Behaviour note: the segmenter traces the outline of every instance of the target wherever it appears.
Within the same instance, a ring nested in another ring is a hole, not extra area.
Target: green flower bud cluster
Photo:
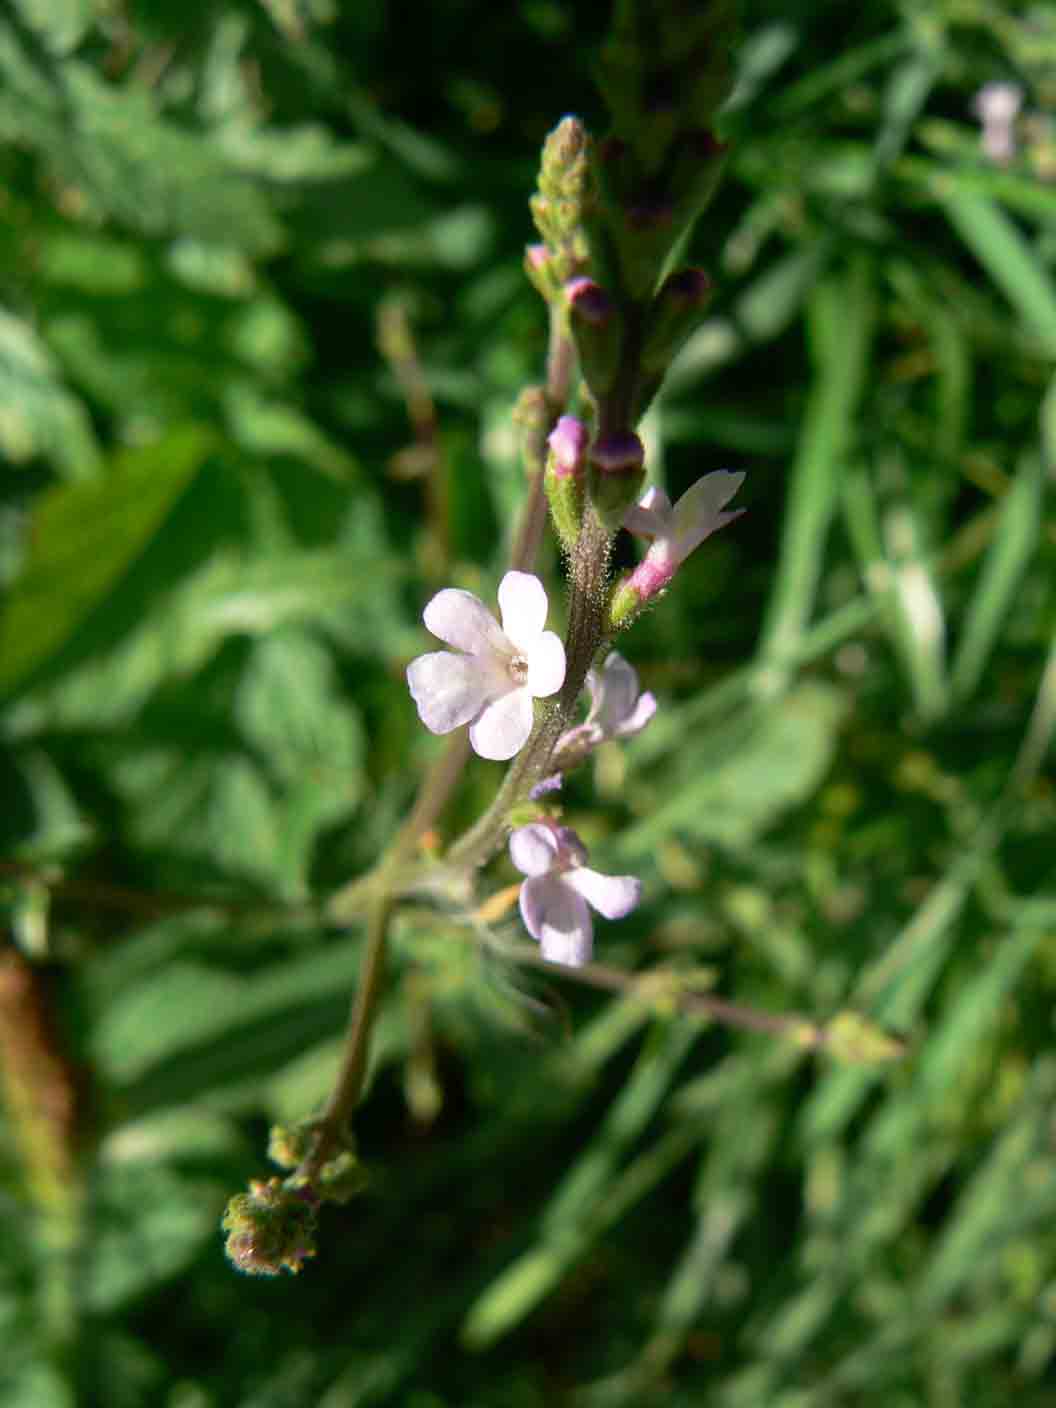
[[[530,202],[532,216],[545,245],[530,247],[526,259],[526,271],[546,300],[551,301],[564,282],[582,272],[587,267],[589,256],[586,228],[593,214],[596,197],[590,138],[583,123],[575,116],[566,116],[548,136],[543,147],[537,190]]]
[[[301,1270],[305,1260],[315,1255],[316,1208],[313,1202],[298,1192],[288,1189],[280,1179],[274,1177],[266,1181],[252,1180],[247,1193],[238,1194],[229,1201],[222,1222],[222,1228],[226,1235],[225,1252],[236,1269],[252,1275],[278,1275],[283,1269],[296,1274]]]
[[[275,1125],[270,1131],[268,1156],[279,1167],[293,1170],[286,1179],[251,1180],[248,1191],[229,1200],[221,1225],[226,1234],[225,1253],[238,1270],[255,1275],[278,1275],[283,1269],[297,1274],[307,1259],[314,1256],[318,1208],[325,1202],[344,1204],[363,1191],[369,1180],[354,1151],[347,1148],[309,1172],[300,1171],[309,1164],[322,1128],[319,1119],[307,1119],[292,1125]]]

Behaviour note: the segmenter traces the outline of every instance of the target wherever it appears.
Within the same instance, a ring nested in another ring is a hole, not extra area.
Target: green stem
[[[319,1123],[312,1152],[297,1173],[312,1181],[324,1164],[345,1143],[351,1118],[362,1093],[369,1052],[369,1041],[375,1013],[383,986],[389,924],[394,906],[393,894],[381,891],[371,908],[359,977],[352,1005],[345,1048],[338,1076]]]

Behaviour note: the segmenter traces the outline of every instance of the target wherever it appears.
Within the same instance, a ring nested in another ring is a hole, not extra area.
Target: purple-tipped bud
[[[546,266],[550,257],[547,246],[542,243],[535,243],[526,247],[525,254],[526,265],[537,272],[541,272]]]
[[[594,327],[601,328],[611,321],[615,310],[611,296],[597,283],[588,277],[580,276],[570,280],[563,286],[570,310],[574,316],[583,320]]]
[[[689,267],[673,273],[666,278],[658,294],[658,301],[669,302],[676,307],[689,309],[702,306],[710,296],[713,288],[713,281],[702,269]]]
[[[588,479],[590,499],[602,522],[611,529],[618,527],[624,515],[636,499],[644,477],[644,447],[641,440],[634,432],[628,430],[603,435],[595,442],[590,454],[590,472]]]
[[[640,414],[658,389],[671,362],[690,335],[701,325],[713,286],[711,279],[699,268],[687,268],[671,274],[665,279],[650,307],[641,352],[641,366],[645,375],[640,383],[641,399],[637,408]]]
[[[590,455],[591,462],[602,475],[609,476],[638,475],[644,464],[644,446],[640,438],[632,430],[604,435],[595,442]]]
[[[548,438],[548,444],[552,455],[551,462],[554,475],[559,478],[578,477],[582,475],[585,465],[585,455],[589,439],[589,433],[584,423],[576,417],[569,415],[562,415]]]

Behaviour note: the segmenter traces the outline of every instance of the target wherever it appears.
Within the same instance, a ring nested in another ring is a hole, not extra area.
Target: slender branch
[[[297,1172],[311,1182],[328,1159],[339,1149],[346,1136],[350,1120],[361,1095],[366,1071],[373,1020],[383,986],[389,924],[394,906],[392,894],[382,892],[377,897],[371,909],[359,977],[350,1014],[347,1038],[338,1076],[319,1123],[313,1150]]]

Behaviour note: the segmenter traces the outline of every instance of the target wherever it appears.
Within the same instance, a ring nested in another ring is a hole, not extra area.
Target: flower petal
[[[438,734],[447,733],[473,719],[487,703],[489,696],[487,677],[473,657],[442,651],[426,654],[416,658],[407,667],[406,676],[409,689],[422,721],[429,730]]]
[[[530,735],[534,720],[532,696],[528,689],[522,685],[488,702],[470,729],[470,741],[474,750],[483,758],[500,761],[508,760],[518,753]]]
[[[512,831],[509,840],[509,848],[511,860],[517,869],[527,876],[542,876],[553,868],[558,852],[558,838],[551,827],[541,823],[531,823]]]
[[[467,591],[455,588],[440,590],[427,604],[423,613],[423,620],[430,632],[446,643],[471,654],[491,653],[505,648],[507,644],[497,620],[479,598]]]
[[[638,694],[638,679],[635,670],[621,655],[614,651],[607,656],[601,671],[592,671],[593,681],[588,677],[588,682],[592,695],[592,705],[587,721],[597,723],[605,735],[610,736],[633,711]]]
[[[656,696],[651,692],[646,692],[639,697],[633,711],[613,732],[613,736],[619,738],[631,737],[641,731],[648,724],[655,714],[658,706]]]
[[[553,631],[543,631],[530,645],[526,653],[528,668],[524,685],[534,697],[546,697],[558,691],[564,682],[566,661],[563,643]]]
[[[743,472],[715,471],[698,479],[682,496],[673,510],[673,535],[675,540],[677,561],[681,562],[708,536],[734,519],[745,510],[722,513],[722,509],[738,490],[746,477]]]
[[[629,532],[648,537],[664,536],[669,530],[672,511],[671,503],[666,493],[656,485],[649,487],[637,505],[631,507],[624,516],[623,525]]]
[[[562,878],[565,884],[574,889],[608,920],[622,918],[637,906],[641,897],[641,882],[636,876],[606,876],[583,865],[565,872]]]
[[[498,598],[502,619],[502,628],[512,645],[526,653],[544,630],[548,608],[547,596],[541,580],[532,574],[511,570],[505,574],[498,588]]]
[[[521,914],[528,932],[540,942],[543,957],[550,961],[578,967],[589,960],[592,948],[592,923],[586,902],[565,883],[565,877],[547,875],[528,879],[522,884],[519,899]]]

